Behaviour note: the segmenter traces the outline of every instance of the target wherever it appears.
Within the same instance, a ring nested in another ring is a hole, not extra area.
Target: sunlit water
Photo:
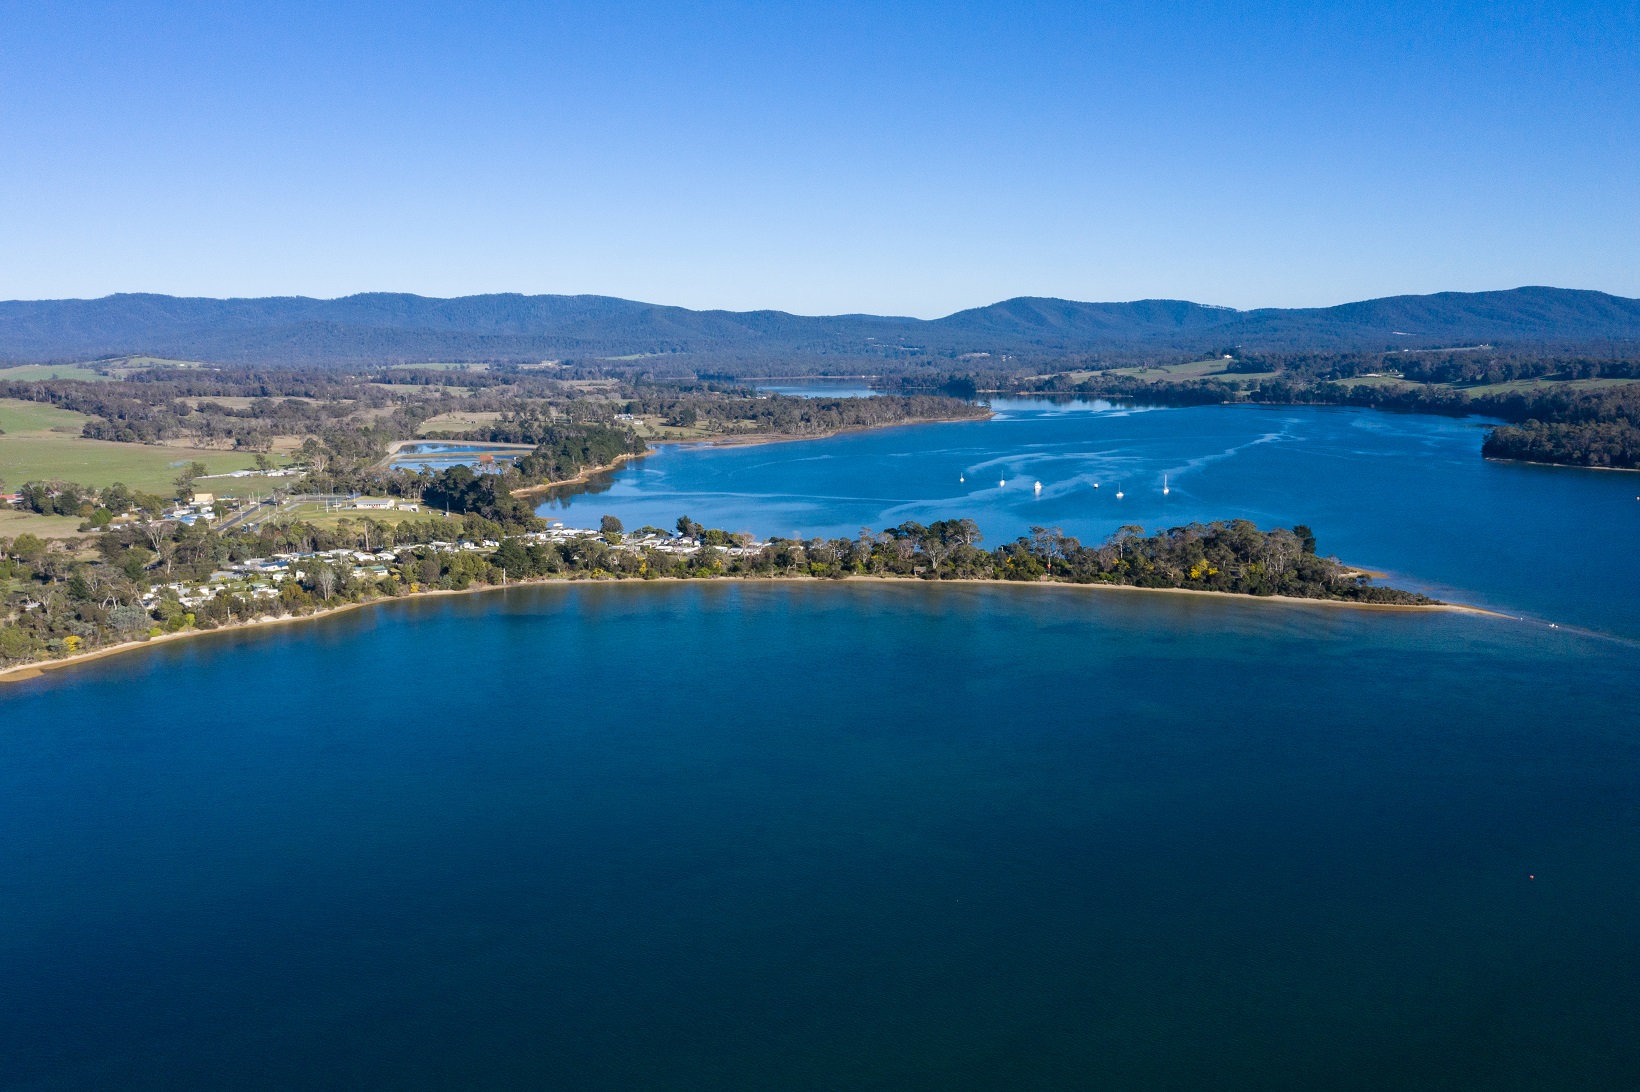
[[[629,526],[672,526],[681,514],[724,529],[791,536],[852,535],[862,528],[957,516],[975,517],[993,545],[1044,524],[1097,542],[1125,523],[1157,528],[1213,519],[1248,518],[1265,527],[1303,523],[1315,529],[1322,552],[1388,575],[1393,582],[1459,601],[1640,638],[1640,570],[1633,553],[1640,536],[1640,475],[1487,461],[1478,455],[1486,424],[1478,420],[1326,407],[1214,407],[1146,409],[1022,400],[1001,402],[991,421],[890,428],[813,441],[729,448],[671,444],[621,470],[597,492],[548,501],[540,511],[576,524],[614,513]]]
[[[1640,720],[1635,711],[1634,478],[1483,462],[1473,422],[1331,410],[1111,411],[1013,404],[989,423],[894,429],[810,444],[661,452],[570,507],[574,516],[616,511],[631,525],[680,515],[761,532],[836,533],[947,514],[974,514],[994,541],[1041,522],[1094,538],[1117,526],[1236,516],[1314,525],[1326,550],[1476,599],[1599,631],[1459,614],[1392,613],[1103,589],[902,584],[584,583],[393,603],[307,624],[172,643],[0,689],[0,1086],[9,1089],[1361,1089],[1633,1089],[1640,1079]]]

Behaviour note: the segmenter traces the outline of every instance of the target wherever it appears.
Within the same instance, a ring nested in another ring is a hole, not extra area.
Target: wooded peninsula
[[[1427,596],[1374,584],[1371,577],[1317,553],[1314,535],[1305,526],[1262,531],[1246,520],[1176,527],[1148,534],[1139,526],[1125,526],[1100,545],[1087,546],[1053,528],[1032,527],[1030,534],[987,550],[974,520],[960,518],[902,525],[849,538],[756,540],[680,518],[672,530],[644,526],[628,534],[618,519],[606,515],[597,529],[550,528],[537,518],[496,520],[472,511],[461,518],[408,521],[392,526],[367,518],[328,530],[310,524],[268,525],[257,531],[214,530],[207,522],[159,522],[112,528],[98,537],[98,557],[91,562],[25,534],[0,545],[0,575],[15,589],[7,596],[5,625],[0,628],[0,664],[15,665],[54,660],[172,634],[316,614],[375,600],[533,580],[781,579],[1059,582],[1407,606],[1438,605]]]

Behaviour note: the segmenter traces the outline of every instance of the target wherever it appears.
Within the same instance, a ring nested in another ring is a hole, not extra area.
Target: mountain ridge
[[[447,298],[380,292],[325,299],[298,296],[218,298],[125,293],[90,299],[0,301],[0,360],[16,363],[145,355],[228,363],[401,363],[432,360],[537,360],[549,357],[609,357],[633,355],[872,357],[890,355],[952,356],[970,351],[1033,357],[1096,352],[1198,350],[1218,347],[1356,349],[1444,347],[1474,341],[1565,342],[1640,339],[1640,300],[1589,290],[1528,286],[1509,290],[1390,296],[1326,307],[1235,309],[1174,299],[1086,302],[1045,297],[1016,297],[931,320],[864,314],[806,316],[775,310],[699,310],[598,295],[532,295],[499,293]]]

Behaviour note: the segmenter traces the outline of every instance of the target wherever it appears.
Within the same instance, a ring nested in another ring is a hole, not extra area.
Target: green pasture
[[[0,368],[0,381],[34,381],[54,379],[93,381],[109,381],[113,376],[101,374],[86,365],[23,365]]]
[[[59,408],[43,403],[13,399],[0,399],[0,428],[7,435],[34,432],[50,432],[78,436],[88,418],[85,414]]]
[[[1599,378],[1572,380],[1562,380],[1550,378],[1516,380],[1503,383],[1458,387],[1470,396],[1528,391],[1561,390],[1587,390],[1619,386],[1640,381],[1623,378]]]
[[[252,467],[252,455],[247,453],[109,442],[45,433],[0,436],[0,477],[10,489],[29,481],[58,479],[102,488],[120,481],[132,489],[169,495],[182,466],[195,461],[205,464],[209,472],[218,473]]]
[[[60,539],[81,537],[78,527],[84,521],[76,516],[45,515],[0,507],[0,538],[12,539],[21,534],[28,533],[42,539]]]

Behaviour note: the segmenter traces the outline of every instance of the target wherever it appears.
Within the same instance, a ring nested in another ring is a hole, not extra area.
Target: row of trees
[[[721,549],[736,540],[725,532],[698,528],[700,547],[687,554],[622,546],[607,536],[531,546],[514,537],[503,541],[492,562],[513,578],[582,574],[622,577],[805,576],[828,578],[887,576],[942,580],[1002,580],[1098,583],[1380,603],[1423,604],[1434,602],[1425,596],[1373,584],[1371,578],[1315,553],[1315,536],[1304,526],[1263,532],[1246,520],[1177,527],[1147,535],[1140,526],[1126,526],[1100,545],[1088,546],[1056,529],[1037,527],[1029,534],[991,550],[981,548],[982,536],[972,519],[951,519],[926,525],[910,522],[876,533],[864,530],[854,538],[795,540],[775,538],[753,555]]]
[[[1517,426],[1503,426],[1490,431],[1483,444],[1482,453],[1488,457],[1570,465],[1612,468],[1640,468],[1640,429],[1633,421],[1621,420],[1590,422],[1547,422],[1532,420]]]

